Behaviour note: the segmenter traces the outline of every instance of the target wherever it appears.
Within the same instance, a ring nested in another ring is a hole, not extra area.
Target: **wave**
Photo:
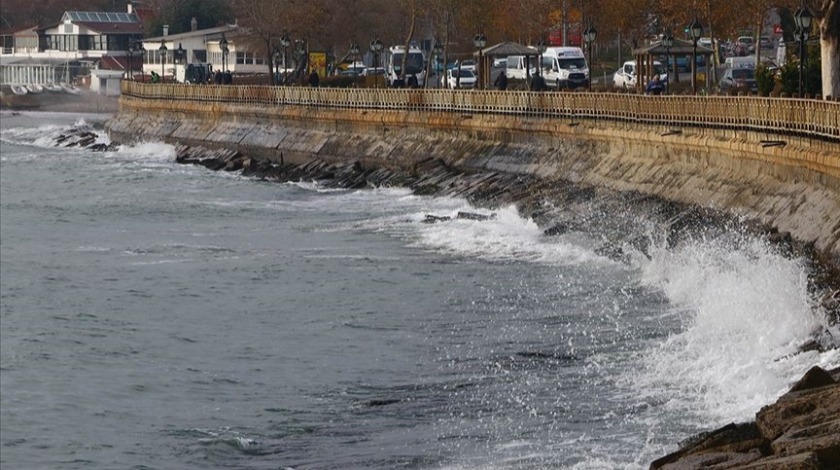
[[[840,338],[840,331],[828,324],[825,313],[814,302],[807,285],[808,267],[800,260],[788,259],[759,237],[738,235],[727,238],[694,240],[672,249],[654,249],[651,262],[644,267],[641,274],[642,283],[665,293],[680,323],[679,332],[668,337],[662,344],[654,345],[643,358],[641,371],[633,379],[636,390],[641,394],[698,418],[708,425],[717,425],[736,419],[751,420],[756,411],[782,394],[814,364],[830,367],[840,366],[840,351],[837,344],[825,344],[827,352],[800,352],[800,347],[822,332],[828,332],[827,338]]]

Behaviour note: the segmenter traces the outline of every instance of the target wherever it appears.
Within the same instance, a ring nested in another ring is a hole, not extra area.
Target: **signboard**
[[[308,72],[310,75],[313,70],[317,72],[319,76],[323,78],[326,76],[327,56],[326,52],[310,52],[308,61],[309,67]]]

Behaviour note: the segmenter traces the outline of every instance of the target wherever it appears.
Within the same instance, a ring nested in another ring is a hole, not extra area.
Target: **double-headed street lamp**
[[[165,70],[164,70],[166,55],[168,49],[166,45],[165,39],[161,39],[161,45],[159,48],[159,50],[161,58],[161,70],[162,68],[161,77],[161,81],[163,81],[163,77],[165,76]]]
[[[375,72],[374,77],[374,88],[378,88],[378,57],[380,53],[384,47],[382,42],[377,38],[376,38],[370,42],[369,48],[373,55],[373,63]]]
[[[477,67],[479,88],[482,89],[484,88],[484,82],[483,78],[484,66],[482,61],[483,53],[483,49],[486,45],[487,39],[485,35],[480,33],[475,35],[473,40],[475,48],[478,50],[478,56],[479,58]]]
[[[591,93],[592,90],[592,72],[593,68],[592,57],[592,52],[593,44],[596,39],[597,35],[597,31],[595,27],[590,24],[583,33],[584,39],[587,45],[588,55],[588,69],[589,71],[588,88]]]
[[[665,94],[669,94],[669,83],[671,79],[670,66],[670,50],[674,43],[674,37],[670,32],[666,31],[662,37],[662,44],[666,50],[666,73],[665,90]]]
[[[811,25],[812,17],[808,9],[803,2],[795,13],[794,17],[797,28],[799,45],[799,74],[798,93],[801,99],[804,95],[803,93],[804,79],[805,51],[806,52],[805,44],[808,39]]]
[[[703,33],[703,27],[696,17],[688,27],[690,36],[693,42],[692,67],[691,65],[692,77],[692,85],[693,95],[697,93],[696,73],[697,57],[697,43]]]
[[[350,51],[349,51],[353,58],[353,62],[351,68],[352,66],[354,87],[357,87],[357,74],[358,76],[357,63],[358,57],[360,50],[357,40],[353,40],[350,47]]]
[[[133,73],[134,59],[133,59],[135,52],[141,60],[141,70],[142,68],[142,63],[143,55],[145,51],[143,44],[141,40],[131,40],[129,47],[129,74],[132,80],[136,79]]]

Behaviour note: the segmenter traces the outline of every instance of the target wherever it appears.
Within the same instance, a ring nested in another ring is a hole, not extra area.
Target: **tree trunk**
[[[824,97],[830,97],[835,100],[840,99],[840,0],[825,0],[824,5],[823,17],[820,23],[820,36],[822,71],[822,93]]]

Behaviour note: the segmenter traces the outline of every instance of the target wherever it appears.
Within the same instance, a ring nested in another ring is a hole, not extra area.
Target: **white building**
[[[210,64],[213,70],[227,70],[234,74],[246,74],[267,73],[266,59],[251,52],[237,43],[239,27],[234,24],[217,27],[169,35],[165,25],[163,36],[147,38],[143,40],[144,55],[143,74],[148,75],[154,72],[161,75],[166,81],[174,75],[181,80],[184,67],[188,64]],[[222,45],[223,40],[227,42],[228,54],[224,55]]]

